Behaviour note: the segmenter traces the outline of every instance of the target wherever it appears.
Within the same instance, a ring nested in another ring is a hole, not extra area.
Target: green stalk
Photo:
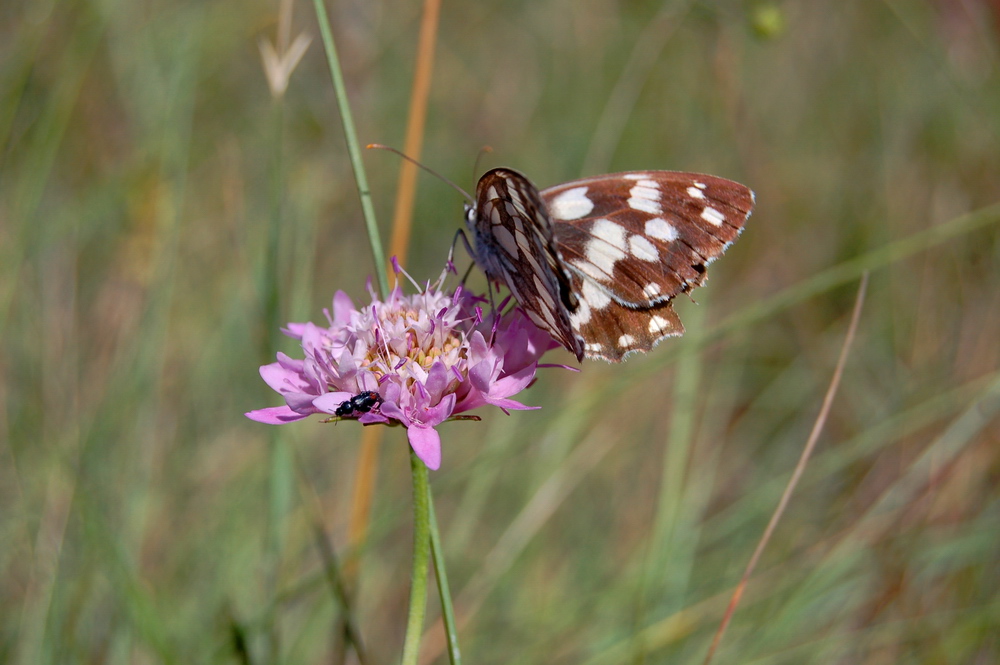
[[[271,113],[270,161],[268,168],[269,192],[269,216],[259,282],[264,333],[261,338],[261,364],[272,362],[279,349],[278,333],[281,323],[279,263],[281,256],[281,230],[286,224],[284,217],[284,194],[286,187],[283,154],[284,98],[274,98]],[[284,433],[277,428],[269,430],[268,458],[268,522],[264,553],[266,564],[265,578],[268,591],[273,600],[277,592],[279,574],[285,541],[287,517],[291,510],[294,483],[293,458]],[[272,658],[280,650],[275,616],[270,616],[264,650]]]
[[[403,650],[402,665],[417,665],[421,638],[426,608],[428,567],[430,555],[430,511],[428,469],[411,448],[410,455],[413,485],[414,527],[414,549],[409,613]]]
[[[354,173],[373,256],[375,276],[378,282],[380,291],[384,298],[389,296],[388,279],[383,268],[385,264],[384,252],[376,221],[370,192],[358,142],[354,123],[335,46],[323,0],[313,0],[320,30],[331,73],[333,85],[338,102],[348,152]]]
[[[430,521],[430,540],[435,572],[442,610],[443,620],[447,641],[449,658],[451,665],[461,665],[461,658],[457,635],[457,628],[446,571],[443,549],[441,543],[433,502],[431,490],[428,483],[427,488],[427,499]]]
[[[447,637],[449,654],[452,665],[459,665],[461,661],[457,640],[457,633],[445,569],[445,563],[430,492],[427,466],[410,449],[413,480],[414,512],[414,540],[413,567],[409,614],[403,651],[402,665],[416,665],[426,609],[428,564],[432,548]],[[376,222],[370,192],[336,50],[323,0],[313,0],[339,106],[349,156],[355,176],[374,261],[376,278],[383,297],[387,297],[389,292],[387,277],[381,267],[384,263],[384,253]]]

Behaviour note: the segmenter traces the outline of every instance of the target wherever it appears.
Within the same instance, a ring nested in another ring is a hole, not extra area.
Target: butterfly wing
[[[487,172],[478,182],[475,206],[468,209],[467,223],[474,236],[476,261],[492,281],[506,285],[530,318],[580,359],[584,356],[618,362],[631,352],[647,351],[665,337],[680,335],[684,329],[672,306],[671,299],[704,283],[706,268],[738,237],[753,207],[753,193],[743,185],[714,176],[681,172],[653,171],[612,174],[573,181],[539,192],[527,178],[512,169],[499,168]]]
[[[594,281],[617,301],[632,307],[649,307],[702,284],[705,279],[705,268],[726,250],[739,235],[753,207],[753,193],[743,185],[710,175],[665,171],[650,171],[607,175],[575,181],[544,190],[541,195],[552,220],[556,243],[570,270]]]
[[[616,362],[631,352],[647,351],[665,337],[683,334],[683,328],[671,304],[671,299],[704,283],[706,267],[726,250],[739,235],[753,208],[754,194],[743,185],[714,176],[681,172],[651,171],[605,175],[566,183],[540,192],[551,221],[557,251],[569,273],[572,291],[580,297],[580,306],[570,314],[571,325],[584,340],[586,356]]]
[[[635,309],[625,306],[602,293],[589,299],[581,297],[581,308],[570,317],[575,330],[584,338],[584,353],[587,358],[604,360],[610,362],[620,362],[629,354],[637,352],[647,352],[663,339],[683,334],[684,328],[670,301],[662,302],[647,308]],[[585,287],[589,282],[580,279],[580,286]],[[592,306],[593,302],[604,303],[602,307]]]
[[[476,192],[476,205],[467,212],[467,224],[474,237],[476,261],[492,281],[506,285],[531,320],[576,355],[579,361],[583,358],[583,339],[574,331],[569,315],[579,308],[579,301],[571,286],[570,277],[556,248],[545,206],[537,189],[521,174],[510,169],[498,168],[487,172],[479,181]]]

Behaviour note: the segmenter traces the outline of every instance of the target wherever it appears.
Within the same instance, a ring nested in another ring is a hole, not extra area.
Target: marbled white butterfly
[[[505,284],[532,321],[577,356],[618,362],[631,352],[648,351],[663,338],[682,334],[684,329],[672,306],[672,298],[704,283],[706,268],[736,240],[753,208],[754,195],[746,186],[715,176],[683,172],[647,171],[610,174],[577,180],[539,191],[525,176],[508,168],[496,168],[484,174],[477,185],[475,203],[466,207],[466,223],[474,238],[476,261],[492,281]]]

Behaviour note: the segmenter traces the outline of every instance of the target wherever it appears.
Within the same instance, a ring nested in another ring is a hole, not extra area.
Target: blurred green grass
[[[821,445],[751,584],[716,663],[986,663],[1000,661],[997,410],[1000,285],[1000,139],[999,9],[985,0],[869,3],[632,2],[562,1],[445,4],[423,161],[471,189],[478,148],[494,146],[486,161],[522,169],[544,187],[585,173],[642,168],[701,170],[741,180],[757,191],[758,207],[739,243],[712,270],[710,285],[679,306],[690,335],[618,367],[587,363],[581,375],[548,370],[523,398],[543,410],[444,425],[444,468],[432,477],[459,613],[471,616],[460,637],[468,663],[699,662],[812,425],[846,328],[859,258],[874,254],[872,283],[860,333]],[[363,300],[365,278],[373,273],[324,59],[314,42],[279,105],[270,99],[257,48],[258,38],[273,39],[277,12],[274,2],[71,2],[4,4],[0,9],[0,656],[3,662],[241,662],[233,635],[243,634],[254,662],[329,662],[338,610],[322,580],[306,511],[294,492],[277,551],[267,549],[271,430],[243,419],[242,412],[278,402],[256,375],[269,335],[259,289],[271,218],[279,222],[280,320],[316,320],[338,287]],[[419,6],[352,2],[329,7],[362,140],[402,145]],[[371,538],[361,555],[357,618],[375,663],[394,660],[401,644],[409,569],[409,477],[404,438],[394,429],[386,435]],[[307,489],[317,491],[334,543],[345,543],[359,428],[307,422],[281,429]],[[422,280],[439,274],[462,204],[443,184],[422,179],[408,270]],[[389,220],[399,161],[386,153],[368,153],[366,163],[381,220]],[[310,6],[300,5],[295,30],[318,36]]]

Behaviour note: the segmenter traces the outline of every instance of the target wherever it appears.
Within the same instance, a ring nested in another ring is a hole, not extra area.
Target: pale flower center
[[[406,380],[413,379],[411,361],[426,372],[439,360],[450,368],[466,357],[464,337],[452,326],[438,318],[432,332],[423,329],[426,325],[426,312],[410,307],[395,308],[384,308],[379,311],[379,323],[382,331],[393,330],[395,338],[401,328],[405,333],[405,358],[407,362],[400,364],[404,356],[399,356],[399,344],[387,344],[383,341],[377,342],[370,347],[366,355],[361,361],[361,366],[370,369],[377,379],[388,373],[400,375]],[[420,321],[423,312],[425,323]]]

